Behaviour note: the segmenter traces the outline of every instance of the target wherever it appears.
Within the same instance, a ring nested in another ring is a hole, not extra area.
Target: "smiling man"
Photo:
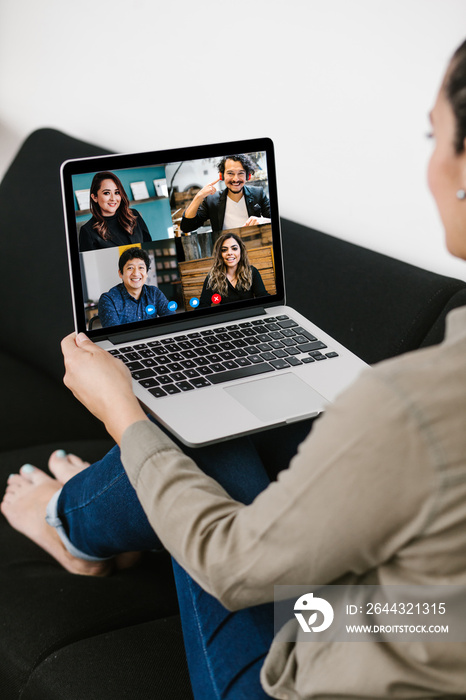
[[[145,284],[150,266],[150,258],[146,251],[138,247],[132,247],[124,251],[119,258],[118,273],[122,282],[100,296],[98,307],[102,327],[112,326],[149,319],[159,316],[171,315],[175,312],[168,308],[169,303],[165,295],[155,286]]]
[[[245,154],[225,156],[218,164],[219,178],[201,189],[196,195],[185,211],[181,223],[181,231],[190,232],[203,225],[206,220],[210,219],[212,230],[217,231],[226,230],[246,226],[270,223],[270,204],[262,188],[245,184],[254,173],[256,166],[250,157]],[[220,180],[224,181],[226,187],[224,191],[218,192],[215,186]]]

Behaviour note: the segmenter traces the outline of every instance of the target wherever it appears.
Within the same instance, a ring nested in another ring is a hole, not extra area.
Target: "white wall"
[[[104,251],[89,251],[83,253],[83,259],[87,288],[87,299],[98,300],[103,292],[120,283],[121,281],[118,274],[118,263],[120,255],[119,248],[115,247]]]
[[[246,0],[226,1],[88,0],[0,0],[0,175],[4,171],[23,138],[36,127],[51,126],[117,151],[153,149],[267,135],[276,141],[281,215],[434,270],[466,279],[466,266],[444,252],[441,226],[425,182],[425,167],[432,145],[425,138],[427,117],[448,58],[466,34],[466,0]]]

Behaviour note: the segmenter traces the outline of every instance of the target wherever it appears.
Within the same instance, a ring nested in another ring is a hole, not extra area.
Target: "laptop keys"
[[[167,396],[167,393],[160,387],[155,387],[153,388],[149,388],[149,392],[155,397],[157,398],[161,398]]]
[[[131,371],[132,377],[154,396],[159,398],[226,382],[305,364],[309,364],[339,357],[338,353],[330,351],[323,355],[323,350],[328,350],[326,345],[287,316],[281,315],[203,331],[114,349],[109,352],[123,361]]]
[[[262,362],[261,364],[252,364],[246,367],[240,367],[236,369],[220,372],[209,377],[210,381],[214,384],[235,380],[236,379],[248,377],[267,372],[273,371],[273,367],[270,364]]]
[[[195,378],[191,380],[192,385],[196,388],[202,388],[210,385],[210,382],[206,379],[203,377],[199,377],[201,378]]]
[[[183,391],[189,391],[194,389],[195,388],[192,384],[187,381],[178,382],[176,386]]]
[[[153,377],[151,377],[151,378],[139,380],[139,382],[143,388],[144,388],[148,389],[159,385],[159,384],[158,380]]]

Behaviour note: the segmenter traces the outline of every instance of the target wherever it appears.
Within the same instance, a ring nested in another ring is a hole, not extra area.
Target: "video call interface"
[[[72,176],[85,317],[87,330],[126,325],[208,308],[223,308],[231,304],[276,294],[276,286],[266,153],[264,151],[120,170],[94,172]]]

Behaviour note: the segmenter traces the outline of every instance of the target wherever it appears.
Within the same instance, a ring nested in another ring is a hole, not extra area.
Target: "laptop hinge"
[[[151,337],[193,329],[235,320],[243,318],[253,317],[266,314],[264,307],[253,308],[239,312],[221,313],[211,317],[207,318],[190,319],[183,322],[177,323],[172,326],[165,325],[147,330],[129,331],[114,335],[107,339],[114,344],[118,344],[142,339],[150,336]]]

